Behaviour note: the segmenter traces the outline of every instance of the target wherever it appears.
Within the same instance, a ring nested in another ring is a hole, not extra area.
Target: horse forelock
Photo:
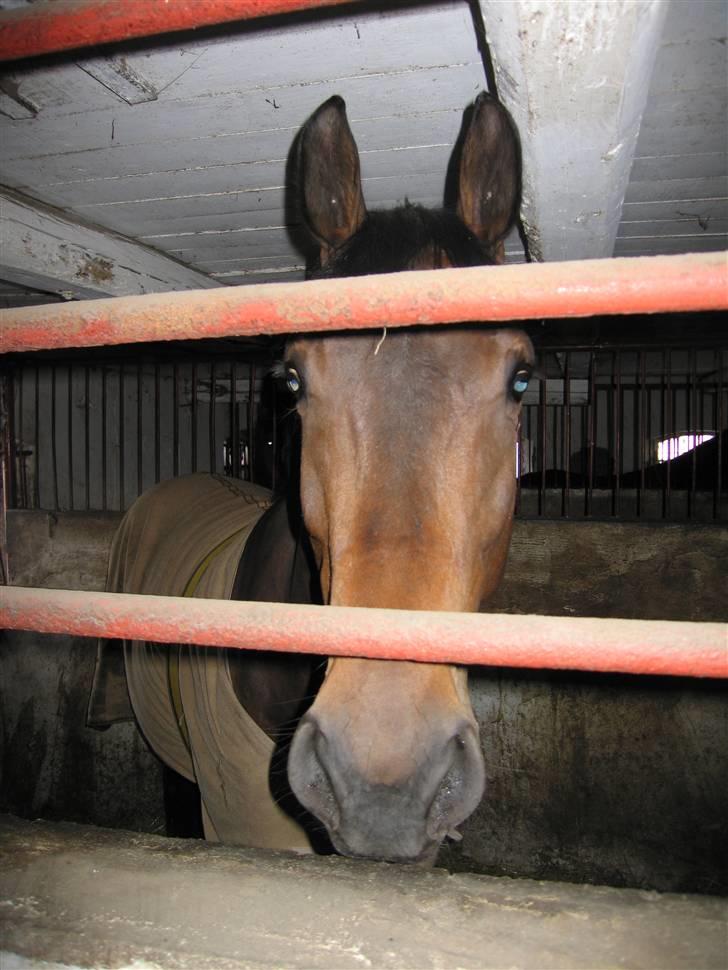
[[[369,275],[403,271],[418,268],[441,268],[445,266],[475,266],[495,263],[494,257],[465,225],[456,214],[446,209],[427,209],[419,205],[408,203],[392,210],[369,212],[359,230],[337,249],[333,251],[325,265],[311,269],[308,274],[309,278]]]

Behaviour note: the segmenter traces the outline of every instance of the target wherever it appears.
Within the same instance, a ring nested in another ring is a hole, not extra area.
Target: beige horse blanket
[[[205,835],[209,840],[310,852],[310,844],[302,829],[274,802],[268,780],[275,743],[260,729],[238,701],[233,688],[225,649],[162,645],[127,640],[124,651],[128,695],[141,731],[156,754],[170,767],[200,787]],[[126,513],[112,543],[106,589],[117,592],[229,599],[242,551],[253,528],[272,501],[268,489],[219,475],[199,473],[161,483],[142,495]],[[118,691],[118,674],[105,661],[101,648],[89,711],[90,723],[110,722],[124,717],[125,699]]]

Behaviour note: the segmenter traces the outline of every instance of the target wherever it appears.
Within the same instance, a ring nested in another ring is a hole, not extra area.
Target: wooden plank
[[[668,236],[664,237],[656,236],[650,236],[631,238],[618,238],[615,244],[615,256],[669,255],[708,252],[720,252],[728,248],[728,237],[724,234],[701,233],[693,235]]]
[[[728,196],[728,176],[710,178],[700,178],[632,181],[628,186],[624,202],[651,202],[689,199],[712,198],[724,198]]]
[[[0,211],[2,222],[2,246],[0,250],[0,277],[14,283],[76,298],[91,298],[104,295],[116,296],[212,287],[218,285],[206,276],[182,265],[151,248],[73,221],[62,214],[22,197],[5,193],[0,196]]]
[[[641,130],[637,148],[638,155],[643,156],[677,154],[682,155],[689,155],[724,151],[728,141],[728,106],[723,116],[703,125],[672,125],[666,129],[662,127],[653,127],[647,124],[649,114]]]
[[[305,86],[271,90],[265,89],[186,100],[148,102],[131,107],[119,102],[112,108],[82,111],[70,118],[50,112],[41,114],[32,126],[2,118],[0,152],[3,164],[11,160],[130,146],[138,147],[165,141],[212,139],[286,129],[293,135],[309,114],[325,99],[336,92],[346,99],[352,124],[371,119],[380,119],[388,128],[387,120],[393,117],[405,119],[408,114],[447,110],[462,111],[483,86],[482,69],[475,63],[378,75],[366,73]]]
[[[708,179],[724,176],[728,170],[728,156],[724,149],[722,152],[691,155],[679,155],[675,154],[652,156],[635,156],[632,168],[631,177],[633,181],[689,179],[702,178]]]
[[[130,105],[156,100],[158,96],[158,89],[143,73],[129,64],[127,58],[123,56],[89,58],[77,65],[123,101]]]
[[[49,160],[47,154],[4,160],[2,168],[8,175],[35,185],[43,185],[51,179],[55,183],[133,176],[146,172],[170,169],[204,169],[210,166],[286,158],[298,129],[298,125],[262,128],[226,134],[222,131],[213,136],[202,136],[191,127],[179,129],[175,138],[160,140],[158,132],[151,142],[144,141],[142,151],[138,142],[125,145],[119,144],[117,131],[115,144],[99,149],[62,152]],[[420,144],[446,144],[452,146],[458,136],[465,104],[433,112],[413,112],[403,117],[391,112],[382,117],[359,119],[357,109],[372,110],[357,101],[350,105],[352,115],[350,122],[360,150],[399,149]],[[303,112],[299,117],[299,124],[306,119]],[[144,138],[142,132],[135,138]]]
[[[623,224],[636,221],[649,219],[655,221],[683,218],[701,219],[707,222],[717,219],[728,219],[728,198],[715,198],[713,199],[690,199],[665,201],[624,203],[623,209]]]
[[[682,218],[670,220],[648,220],[628,221],[623,219],[620,225],[618,238],[623,239],[650,236],[654,238],[686,236],[697,237],[701,235],[709,236],[722,235],[728,240],[728,218],[721,219],[702,216],[698,214],[693,215],[685,214]]]
[[[286,158],[282,157],[261,162],[239,162],[202,168],[155,171],[127,177],[110,177],[57,184],[32,184],[34,196],[50,204],[73,210],[77,204],[88,205],[95,202],[130,201],[138,199],[232,191],[255,191],[272,187],[283,187],[286,183]],[[432,147],[428,146],[383,152],[362,153],[361,162],[363,179],[388,177],[438,174],[442,186],[451,152],[451,145]]]

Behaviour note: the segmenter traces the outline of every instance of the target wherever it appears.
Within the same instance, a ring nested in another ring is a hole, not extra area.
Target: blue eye
[[[517,370],[513,378],[512,385],[512,393],[517,400],[520,400],[523,395],[526,391],[529,385],[531,374],[530,369],[522,368]]]
[[[302,387],[302,381],[297,371],[292,367],[288,367],[285,372],[285,379],[286,385],[289,391],[296,396],[300,394]]]

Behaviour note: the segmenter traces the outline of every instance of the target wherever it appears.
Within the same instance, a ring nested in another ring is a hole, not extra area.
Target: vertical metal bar
[[[278,454],[278,400],[277,383],[275,380],[271,382],[272,388],[272,432],[271,436],[272,446],[271,490],[275,493],[277,484]],[[520,443],[519,446],[519,475],[517,487],[520,499]],[[519,443],[521,436],[521,422],[519,422]]]
[[[564,389],[562,415],[562,464],[565,476],[562,497],[562,517],[569,517],[570,513],[571,442],[571,384],[570,373],[571,353],[568,349],[564,355],[563,382]]]
[[[179,477],[179,372],[177,360],[173,364],[173,477]]]
[[[15,477],[15,508],[28,509],[27,468],[27,450],[24,439],[25,423],[25,382],[28,369],[21,365],[16,371],[17,402],[17,408],[15,412],[16,442]]]
[[[101,406],[101,440],[102,474],[102,510],[106,511],[108,507],[107,490],[107,446],[108,442],[107,429],[107,368],[106,364],[102,364],[101,373],[101,393],[102,397]]]
[[[137,497],[141,495],[143,491],[143,413],[142,409],[143,393],[143,386],[142,363],[139,359],[137,365],[136,381],[137,401],[137,491]]]
[[[645,470],[644,456],[645,424],[645,382],[646,378],[645,369],[645,352],[641,349],[638,353],[639,391],[638,398],[638,462],[639,484],[637,506],[637,518],[642,518],[644,510]]]
[[[237,361],[233,360],[231,364],[231,443],[230,452],[231,470],[230,474],[236,478],[240,478],[240,459],[239,436],[239,420],[237,398]]]
[[[254,446],[255,412],[255,393],[256,371],[256,363],[250,364],[249,379],[248,421],[248,481],[254,481],[254,459],[255,461]]]
[[[693,439],[693,446],[691,450],[690,463],[691,469],[688,502],[688,518],[691,519],[695,516],[697,464],[697,453],[696,448],[700,429],[698,425],[697,390],[697,355],[695,347],[691,347],[689,357],[690,363],[689,386],[690,415],[688,425],[688,429]]]
[[[723,488],[722,475],[723,442],[724,428],[723,393],[723,349],[718,349],[715,353],[717,375],[716,382],[716,422],[717,444],[717,463],[714,502],[714,518],[720,518],[721,508],[721,497]]]
[[[667,402],[666,382],[667,364],[667,349],[663,347],[662,358],[662,374],[660,380],[660,422],[659,441],[663,443],[666,439],[666,424]],[[664,482],[661,487],[661,513],[663,521],[667,516],[667,490]],[[651,462],[656,463],[659,461],[659,452],[657,448],[651,455]]]
[[[216,370],[215,361],[213,357],[210,364],[210,384],[209,407],[209,466],[211,474],[216,471],[216,449],[215,445],[216,433],[215,399],[216,395]]]
[[[161,381],[159,360],[157,360],[154,365],[155,399],[154,407],[155,411],[154,440],[154,482],[159,483],[161,479],[161,421],[160,406],[161,392],[160,385]]]
[[[119,508],[121,512],[125,511],[125,411],[125,369],[123,360],[119,368]]]
[[[546,457],[547,423],[546,380],[545,376],[540,379],[539,386],[539,419],[540,441],[540,476],[538,502],[538,515],[542,517],[545,513],[546,485]]]
[[[59,506],[58,479],[56,436],[56,365],[50,364],[51,374],[51,451],[53,474],[53,488],[54,510],[58,510]]]
[[[191,385],[191,467],[192,472],[197,472],[197,367],[195,363],[192,364]]]
[[[522,443],[522,438],[524,410],[522,409],[518,424],[516,442],[517,440],[516,457],[516,489],[514,513],[517,516],[520,510],[521,494]],[[275,492],[276,469],[277,463],[277,456],[275,435],[276,431],[277,416],[274,397],[273,449],[272,476],[272,483],[271,488]]]
[[[40,438],[40,366],[36,364],[35,368],[34,423],[34,501],[33,506],[36,510],[40,508],[40,473],[41,475],[39,440]]]
[[[10,398],[13,393],[9,371],[0,372],[0,585],[10,585],[9,561],[7,535],[7,512],[10,501],[11,477],[11,440],[12,434]]]
[[[74,454],[73,441],[73,407],[72,384],[73,371],[72,364],[69,364],[67,375],[68,384],[67,393],[67,430],[68,452],[68,476],[69,498],[68,507],[71,511],[75,508],[74,501],[73,476],[73,458]]]
[[[587,459],[585,497],[585,516],[590,516],[592,512],[593,482],[594,476],[594,461],[596,405],[596,357],[593,348],[589,353],[589,400],[587,414]]]
[[[674,434],[674,392],[672,384],[672,351],[669,347],[666,351],[666,377],[667,407],[665,437],[667,444],[667,462],[665,474],[665,494],[664,498],[665,518],[670,519],[672,510],[671,479],[672,438]]]
[[[87,512],[91,509],[90,489],[91,486],[90,481],[90,368],[88,362],[84,367],[84,468],[85,490],[85,508]]]
[[[613,354],[613,386],[614,390],[613,411],[613,452],[614,456],[613,465],[612,512],[613,517],[618,517],[620,513],[620,495],[622,467],[622,393],[621,370],[621,353],[618,349]]]

